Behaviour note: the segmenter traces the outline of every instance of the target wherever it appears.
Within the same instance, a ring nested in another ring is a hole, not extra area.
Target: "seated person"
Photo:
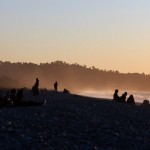
[[[134,106],[135,103],[133,95],[130,95],[128,99],[127,100],[128,105],[129,104],[133,104]]]
[[[46,103],[46,100],[45,100],[41,102],[36,102],[31,100],[27,101],[24,100],[24,88],[23,88],[19,90],[18,91],[16,95],[16,97],[13,101],[12,99],[13,103],[13,106],[33,106],[42,105]]]
[[[11,89],[10,92],[10,100],[12,101],[16,101],[16,89]]]
[[[120,98],[120,102],[125,102],[126,100],[127,92],[125,92],[125,94],[124,92]]]
[[[70,93],[70,91],[65,88],[63,91],[63,93]]]
[[[119,90],[117,89],[116,88],[114,95],[113,96],[113,100],[119,102],[120,97],[118,95]]]
[[[141,106],[146,108],[150,108],[149,100],[146,99],[142,101],[144,102],[141,104]]]

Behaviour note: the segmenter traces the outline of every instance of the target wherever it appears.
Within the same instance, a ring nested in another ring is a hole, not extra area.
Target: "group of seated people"
[[[13,88],[13,89],[5,91],[4,95],[2,96],[0,96],[0,106],[28,106],[41,105],[45,104],[46,101],[44,99],[42,102],[38,102],[33,100],[25,100],[24,97],[24,92],[25,88],[22,88],[17,90]],[[32,98],[30,99],[34,99],[34,97],[37,97],[39,95],[39,91],[38,87],[39,85],[39,81],[37,77],[36,80],[36,81],[32,88],[33,89],[29,92],[33,93],[31,94]]]
[[[14,88],[9,90],[3,90],[3,92],[0,92],[0,105],[1,107],[6,106],[33,106],[42,105],[46,103],[46,100],[42,97],[44,93],[43,92],[39,90],[39,80],[37,77],[36,80],[31,90],[26,90],[25,88],[17,89]],[[58,84],[59,83],[55,82],[54,87],[54,91],[57,91],[57,88]],[[65,88],[62,92],[67,94],[71,92]],[[39,101],[40,99],[40,103]],[[4,94],[1,94],[2,93]]]
[[[33,100],[25,100],[24,97],[24,91],[25,89],[23,88],[21,89],[17,89],[19,90],[14,89],[8,90],[4,93],[4,95],[0,97],[0,106],[32,106],[43,105],[46,101],[44,100],[40,102],[37,102]]]
[[[125,103],[125,102],[129,104],[133,104],[134,106],[135,102],[134,97],[133,95],[130,95],[127,99],[126,101],[127,93],[128,92],[125,92],[121,95],[123,96],[120,96],[118,95],[119,91],[120,90],[116,89],[113,96],[113,100],[117,102],[121,102]]]

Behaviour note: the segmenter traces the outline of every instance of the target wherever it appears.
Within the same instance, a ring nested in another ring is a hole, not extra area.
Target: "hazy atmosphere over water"
[[[121,72],[137,72],[141,73],[143,72],[150,74],[149,65],[150,67],[150,47],[149,43],[150,35],[150,22],[149,18],[150,14],[150,1],[146,0],[76,0],[72,1],[66,0],[12,0],[8,1],[0,0],[0,22],[1,26],[0,31],[0,60],[5,61],[18,62],[32,62],[36,63],[45,62],[49,62],[57,60],[65,61],[70,63],[74,63],[76,62],[82,65],[93,66],[102,69],[113,70],[117,70]]]

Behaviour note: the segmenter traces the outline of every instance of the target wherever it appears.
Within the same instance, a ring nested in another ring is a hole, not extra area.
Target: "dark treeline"
[[[16,87],[14,88],[26,87],[31,88],[34,83],[36,77],[38,77],[40,81],[40,87],[43,88],[52,89],[53,87],[53,83],[58,80],[59,86],[59,90],[66,88],[72,91],[93,90],[113,90],[117,88],[121,90],[134,90],[149,91],[150,89],[150,75],[141,74],[137,73],[128,73],[124,74],[117,71],[108,70],[101,70],[97,68],[93,67],[95,66],[89,68],[85,66],[82,66],[76,63],[74,64],[69,64],[65,62],[59,61],[48,63],[35,64],[33,63],[23,63],[17,62],[19,63],[4,62],[0,61],[0,87],[3,88],[9,88]]]

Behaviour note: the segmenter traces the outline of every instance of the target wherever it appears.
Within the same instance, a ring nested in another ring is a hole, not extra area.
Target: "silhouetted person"
[[[22,104],[23,100],[23,96],[24,88],[19,90],[18,91],[17,93],[15,105],[19,105]]]
[[[10,100],[14,102],[15,100],[16,102],[16,89],[11,89],[10,92]]]
[[[142,101],[144,102],[140,105],[143,106],[141,107],[148,108],[149,110],[150,106],[149,100],[146,99]]]
[[[9,91],[5,91],[4,98],[5,102],[6,101],[10,100],[10,92]]]
[[[127,100],[128,105],[129,104],[133,104],[134,106],[135,102],[133,95],[130,95],[128,99]]]
[[[6,94],[6,92],[4,93],[3,94],[1,90],[0,93],[1,91],[0,96],[0,107],[2,107],[8,104],[8,102],[10,99],[9,91],[8,90]],[[12,95],[12,97],[13,97],[13,96]]]
[[[58,85],[57,80],[54,84],[54,90],[57,91],[58,89]]]
[[[126,100],[127,92],[125,92],[125,94],[124,92],[120,98],[120,102],[125,102]]]
[[[40,79],[36,78],[36,81],[32,88],[32,94],[35,96],[39,95],[39,87],[38,89],[39,84],[39,80]]]
[[[63,93],[70,93],[70,91],[65,88],[63,91]]]
[[[113,100],[119,102],[120,97],[118,95],[119,90],[117,89],[116,88],[114,95],[113,96]]]

